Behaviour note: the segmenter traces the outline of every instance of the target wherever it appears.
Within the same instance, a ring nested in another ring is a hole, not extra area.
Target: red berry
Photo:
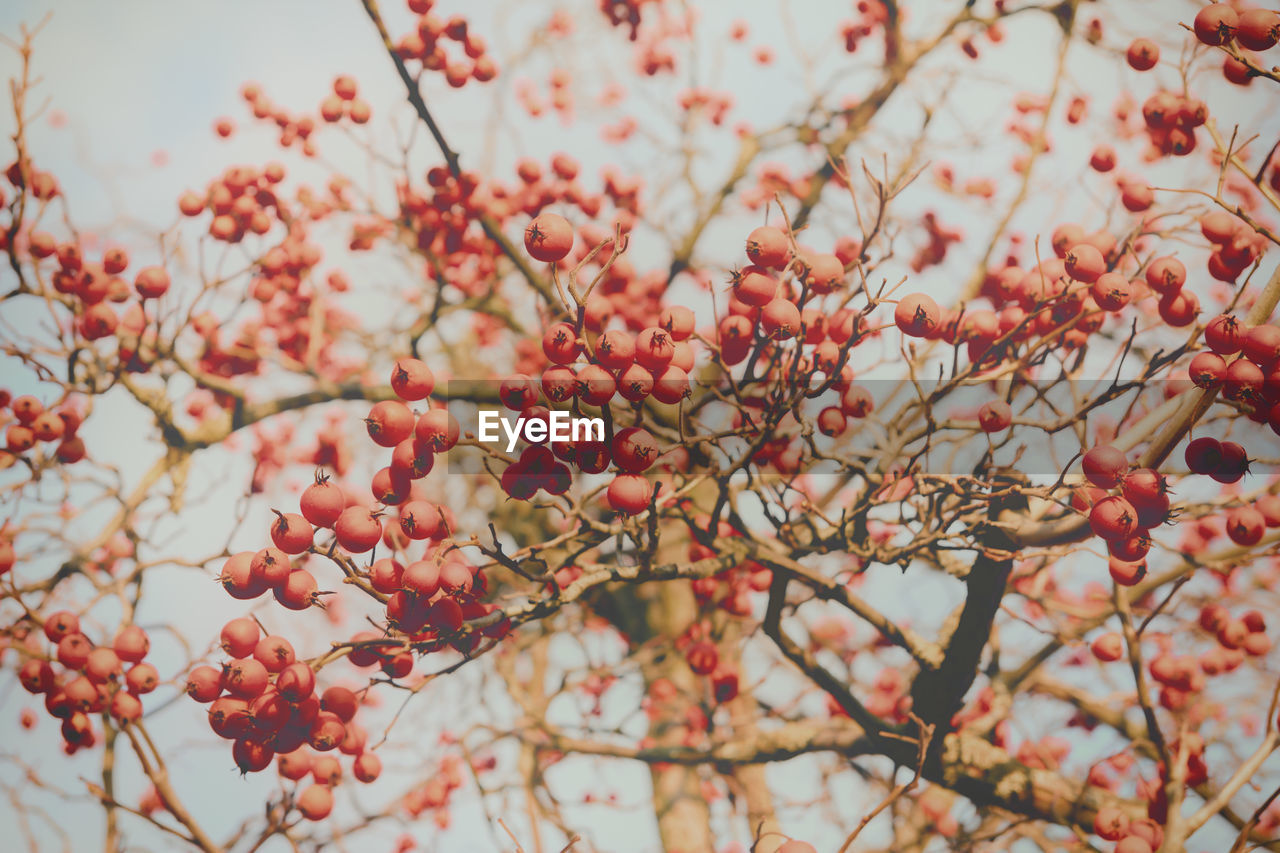
[[[631,427],[620,430],[616,433],[610,445],[612,458],[622,471],[633,474],[638,474],[648,469],[658,457],[658,446],[652,435],[645,428]]]
[[[906,295],[897,305],[894,313],[895,323],[904,334],[914,337],[927,337],[937,328],[941,314],[937,303],[928,295],[920,293]]]
[[[310,666],[301,662],[296,662],[285,667],[279,674],[275,683],[276,689],[285,700],[295,704],[300,702],[313,694],[315,686],[315,675]]]
[[[374,753],[364,752],[359,755],[352,764],[352,775],[359,781],[363,783],[371,783],[379,777],[382,769],[382,764],[380,760]]]
[[[389,400],[376,403],[371,409],[365,421],[368,433],[375,443],[383,447],[394,447],[412,434],[415,426],[414,414],[404,403],[397,400]]]
[[[531,221],[524,234],[524,242],[526,250],[533,258],[539,261],[553,263],[559,261],[568,255],[574,243],[574,234],[572,226],[565,218],[553,213],[543,213]]]
[[[653,494],[653,486],[640,474],[619,474],[609,485],[607,492],[608,503],[613,509],[627,515],[635,515],[647,510]]]
[[[1067,273],[1075,280],[1091,284],[1107,271],[1105,259],[1100,251],[1090,243],[1081,243],[1071,247],[1063,259]]]
[[[121,660],[130,663],[138,663],[145,657],[149,650],[149,638],[144,630],[135,625],[130,625],[121,629],[114,639],[113,648]]]
[[[418,418],[415,432],[417,439],[436,453],[444,452],[452,448],[460,437],[460,426],[454,417],[445,409],[432,409]]]
[[[542,339],[542,348],[544,353],[551,362],[558,365],[565,365],[573,363],[581,354],[582,348],[573,325],[566,323],[556,323],[549,328]]]
[[[604,406],[613,398],[616,392],[616,380],[605,368],[595,364],[586,364],[578,370],[575,377],[575,395],[584,402],[593,406]]]
[[[1145,71],[1155,66],[1158,61],[1160,52],[1158,46],[1148,39],[1138,38],[1131,43],[1127,51],[1126,57],[1129,65],[1136,70]]]
[[[407,497],[411,488],[411,481],[424,477],[434,468],[434,454],[431,446],[416,438],[408,438],[396,445],[392,453],[391,463],[388,467],[386,478],[379,478],[376,474],[371,486],[374,494],[385,503],[400,503]]]
[[[418,540],[426,539],[435,535],[440,527],[440,514],[438,509],[429,502],[421,500],[413,500],[401,506],[400,511],[399,525],[404,534],[411,539]]]
[[[1222,483],[1233,483],[1238,481],[1248,472],[1249,460],[1245,449],[1236,442],[1225,441],[1220,443],[1219,448],[1221,456],[1214,470],[1208,472],[1215,481]]]
[[[1110,841],[1119,840],[1124,834],[1130,822],[1128,815],[1120,809],[1108,806],[1099,809],[1095,817],[1094,826],[1095,833],[1104,839]],[[1114,637],[1116,645],[1120,647],[1120,637],[1116,634],[1105,635],[1106,636]],[[1105,660],[1119,660],[1119,654],[1113,658],[1099,658]]]
[[[1197,387],[1208,389],[1216,388],[1222,383],[1227,371],[1227,364],[1221,356],[1213,352],[1199,352],[1192,360],[1189,366],[1189,374],[1192,381]]]
[[[1150,551],[1151,540],[1144,530],[1133,535],[1107,541],[1108,552],[1111,557],[1130,563],[1143,560]]]
[[[1130,302],[1132,291],[1132,287],[1129,281],[1122,274],[1115,272],[1106,272],[1093,282],[1090,292],[1099,307],[1105,310],[1114,312],[1119,310]]]
[[[1151,290],[1164,295],[1171,295],[1179,291],[1185,283],[1187,272],[1184,264],[1176,258],[1171,256],[1165,256],[1153,260],[1146,270],[1146,280]]]
[[[978,416],[979,423],[984,432],[991,433],[1002,431],[1011,425],[1012,411],[1008,403],[1002,400],[993,400],[986,403],[979,409]]]
[[[1129,472],[1123,479],[1122,488],[1124,497],[1136,506],[1143,504],[1154,504],[1163,501],[1167,501],[1167,486],[1164,476],[1153,469],[1147,468],[1140,468]]]
[[[409,564],[403,571],[401,579],[401,586],[405,592],[409,593],[425,601],[435,595],[440,585],[441,566],[433,560],[421,560]]]
[[[763,266],[750,265],[735,272],[732,278],[733,294],[743,303],[748,306],[760,307],[773,300],[778,290],[778,282]]]
[[[804,256],[805,267],[803,276],[803,280],[815,294],[825,294],[833,292],[843,284],[845,273],[844,265],[838,256],[827,253],[822,254],[811,254]]]
[[[1240,45],[1250,50],[1265,51],[1275,46],[1280,38],[1280,13],[1266,9],[1249,9],[1239,14],[1235,37]]]
[[[657,326],[652,326],[644,329],[636,336],[636,344],[635,361],[639,364],[652,372],[657,372],[665,368],[671,361],[675,353],[674,341],[667,331]]]
[[[159,684],[159,674],[155,667],[149,663],[143,662],[130,667],[125,677],[127,689],[135,695],[142,695],[152,692]]]
[[[1123,656],[1124,650],[1123,640],[1119,634],[1114,632],[1110,632],[1097,636],[1090,647],[1093,654],[1097,659],[1106,662],[1112,662],[1118,660]]]
[[[1248,329],[1243,338],[1242,350],[1246,358],[1261,367],[1266,368],[1276,363],[1280,358],[1280,327],[1268,324],[1262,324]]]
[[[344,723],[350,722],[354,717],[359,705],[359,701],[355,693],[347,688],[339,686],[333,686],[325,690],[321,697],[320,705],[322,709],[333,713]]]
[[[188,675],[185,687],[186,693],[195,701],[206,704],[214,701],[221,694],[222,686],[222,676],[220,671],[210,666],[202,665],[194,668]]]
[[[426,364],[418,359],[405,357],[398,360],[392,370],[390,382],[392,389],[397,396],[406,401],[414,401],[424,399],[431,394],[435,386],[434,376]]]
[[[1109,445],[1100,445],[1089,450],[1083,457],[1082,468],[1086,477],[1093,485],[1106,489],[1119,485],[1128,467],[1127,459],[1122,451]]]
[[[1200,310],[1199,298],[1193,293],[1188,291],[1180,291],[1173,295],[1163,297],[1157,304],[1158,313],[1163,320],[1171,326],[1179,328],[1187,326],[1194,322]]]
[[[170,279],[166,270],[157,266],[150,266],[140,270],[135,279],[135,287],[140,296],[145,299],[150,298],[157,298],[163,295],[168,289],[170,285]]]
[[[746,243],[746,252],[752,263],[766,268],[781,269],[786,265],[790,257],[790,247],[786,234],[780,229],[770,226],[760,226],[749,234]]]
[[[1125,498],[1117,496],[1108,496],[1095,503],[1090,512],[1090,525],[1094,533],[1104,539],[1111,541],[1126,539],[1132,535],[1136,528],[1136,510]]]
[[[1112,555],[1109,559],[1109,572],[1116,583],[1123,586],[1132,586],[1137,584],[1145,577],[1147,570],[1145,561],[1124,561]]]
[[[1248,329],[1234,316],[1224,314],[1216,317],[1209,321],[1204,332],[1205,342],[1212,351],[1220,355],[1229,355],[1240,351]]]
[[[143,711],[142,703],[133,694],[123,691],[118,691],[112,696],[108,712],[116,719],[123,722],[134,722],[141,718]]]
[[[266,588],[275,588],[286,581],[292,568],[288,555],[277,548],[269,547],[260,550],[254,554],[250,566],[251,576],[254,581]]]
[[[795,337],[800,330],[801,320],[801,313],[798,307],[788,299],[782,298],[775,298],[766,304],[762,309],[760,317],[761,325],[766,335],[776,340],[785,340]]]
[[[631,365],[634,360],[635,350],[635,340],[628,332],[619,330],[609,330],[599,337],[596,347],[596,360],[602,366],[611,370],[622,370]]]
[[[847,416],[837,407],[827,407],[820,411],[816,420],[817,427],[822,434],[833,437],[843,434],[847,427]]]
[[[1263,515],[1254,507],[1246,505],[1234,508],[1227,513],[1226,530],[1229,537],[1235,543],[1242,546],[1251,546],[1257,544],[1261,539],[1265,531],[1266,524]]]
[[[329,481],[327,477],[317,476],[314,482],[304,490],[300,498],[300,512],[308,522],[318,527],[331,528],[345,507],[346,501],[342,489]]]
[[[239,600],[251,600],[266,591],[266,586],[253,574],[252,565],[254,552],[245,551],[233,555],[224,563],[218,579],[229,594]]]
[[[223,687],[230,695],[243,699],[251,699],[261,694],[268,686],[268,673],[265,667],[255,659],[247,658],[233,661],[224,666],[223,677]]]
[[[251,655],[255,646],[260,638],[260,630],[257,623],[250,617],[239,617],[228,622],[222,629],[220,636],[220,648],[233,658],[244,658]]]
[[[276,547],[287,554],[294,555],[302,553],[312,546],[314,533],[310,523],[301,515],[289,513],[281,513],[276,511],[276,520],[272,525],[270,531],[271,538]]]
[[[274,596],[281,605],[289,609],[299,611],[307,609],[317,602],[318,585],[314,577],[310,572],[303,569],[295,569],[290,573],[282,584],[274,588]]]
[[[1220,45],[1230,41],[1234,36],[1238,21],[1238,15],[1231,6],[1221,3],[1214,3],[1202,8],[1194,19],[1193,29],[1198,39],[1206,45]]]
[[[366,507],[353,506],[344,509],[334,526],[335,535],[339,546],[351,553],[364,553],[372,549],[382,537],[382,524],[375,514]]]
[[[253,652],[253,657],[271,673],[279,673],[286,667],[295,662],[296,658],[292,645],[282,637],[270,635],[261,639],[256,645]]]
[[[316,784],[308,787],[299,795],[296,801],[296,806],[300,814],[306,819],[312,821],[324,820],[332,811],[334,803],[332,791],[326,786]]]
[[[1222,462],[1222,447],[1219,441],[1210,437],[1200,437],[1189,442],[1183,456],[1189,469],[1195,474],[1211,474]]]
[[[694,314],[689,308],[679,305],[672,305],[664,308],[660,315],[658,325],[669,332],[674,341],[683,341],[689,338],[695,329],[696,319]]]

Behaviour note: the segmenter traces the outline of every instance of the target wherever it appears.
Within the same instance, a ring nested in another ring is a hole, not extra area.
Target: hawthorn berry
[[[1126,53],[1126,58],[1129,65],[1136,70],[1143,71],[1153,68],[1158,62],[1160,52],[1158,46],[1149,39],[1139,38],[1130,43]]]
[[[434,452],[439,453],[449,450],[456,444],[460,436],[460,426],[454,417],[445,409],[433,409],[424,413],[418,418],[415,432],[417,439]]]
[[[312,526],[303,516],[297,514],[274,511],[276,515],[276,521],[271,525],[270,533],[272,540],[276,547],[287,554],[294,555],[302,553],[312,546],[314,533]],[[251,561],[253,552],[249,552]]]
[[[310,524],[323,528],[331,528],[345,507],[346,501],[342,489],[331,482],[327,476],[317,474],[313,483],[304,490],[300,498],[300,513]]]
[[[352,506],[344,509],[335,523],[334,530],[338,545],[350,553],[364,553],[372,549],[382,537],[382,525],[377,515],[366,507]]]
[[[780,229],[770,226],[759,226],[748,235],[746,243],[746,252],[752,263],[764,268],[781,269],[786,266],[790,256],[790,247],[786,234]]]
[[[374,404],[365,420],[367,431],[373,441],[383,447],[394,447],[414,433],[415,419],[413,412],[404,403],[397,400],[385,400]]]
[[[398,360],[392,368],[390,382],[393,392],[402,400],[409,402],[425,399],[431,394],[435,386],[434,376],[428,366],[418,359],[406,357]]]
[[[1129,501],[1119,496],[1109,496],[1101,499],[1093,505],[1089,515],[1090,526],[1095,534],[1108,541],[1124,540],[1131,536],[1136,528],[1136,511]]]
[[[611,453],[615,462],[622,471],[631,474],[638,474],[648,469],[658,457],[658,446],[652,435],[645,429],[636,426],[617,431],[610,445]]]
[[[1229,42],[1234,38],[1239,19],[1235,9],[1224,3],[1213,3],[1200,9],[1194,20],[1193,28],[1198,40],[1207,45],[1219,45]]]
[[[914,337],[927,337],[937,328],[941,317],[941,312],[936,302],[926,294],[914,293],[906,296],[897,303],[894,314],[895,323],[904,334]]]
[[[606,497],[611,508],[626,515],[636,515],[647,509],[653,495],[653,486],[640,474],[620,474],[608,485]]]
[[[1113,488],[1119,485],[1128,467],[1128,462],[1124,452],[1110,445],[1099,445],[1086,452],[1082,460],[1082,469],[1086,477],[1093,485],[1106,489]]]
[[[553,213],[542,213],[531,221],[524,232],[524,243],[526,250],[535,260],[551,263],[558,262],[567,256],[572,249],[574,241],[573,228],[565,218]]]
[[[1008,403],[1002,400],[993,400],[986,403],[979,409],[978,418],[980,426],[984,432],[991,433],[1002,431],[1010,426],[1012,417],[1012,410]]]

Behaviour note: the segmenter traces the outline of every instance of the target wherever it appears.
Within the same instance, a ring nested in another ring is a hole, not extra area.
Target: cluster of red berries
[[[567,322],[553,324],[542,337],[542,355],[550,366],[542,372],[539,382],[522,373],[503,380],[498,393],[505,407],[521,413],[525,421],[546,421],[551,413],[540,402],[544,395],[549,404],[579,403],[606,409],[616,396],[634,405],[649,399],[668,405],[677,404],[689,394],[689,372],[696,356],[688,341],[694,333],[694,313],[682,306],[667,306],[660,315],[658,325],[645,327],[636,335],[614,328],[587,339],[586,332]],[[600,473],[614,463],[620,471],[608,488],[607,501],[614,510],[633,515],[647,508],[654,493],[651,485],[642,475],[659,457],[658,445],[647,429],[632,427],[615,431],[602,440],[590,439],[553,443],[549,449],[540,442],[527,446],[519,460],[504,471],[501,484],[510,497],[529,500],[539,489],[560,495],[570,486],[570,464],[587,473]],[[556,214],[544,213],[535,218],[525,231],[525,248],[536,260],[554,264],[570,254],[576,237],[568,221]]]
[[[675,642],[676,648],[683,651],[686,662],[694,674],[707,677],[710,698],[716,704],[723,704],[732,701],[739,694],[739,673],[735,666],[722,660],[710,625],[705,622],[697,622],[690,626]]]
[[[8,390],[0,389],[0,425],[8,424],[5,430],[5,446],[0,452],[0,470],[11,466],[18,457],[33,450],[38,443],[56,443],[52,455],[59,463],[70,464],[80,461],[85,455],[84,443],[77,433],[83,421],[81,410],[73,404],[64,404],[56,410],[48,409],[34,395],[24,395],[14,398]]]
[[[337,123],[345,117],[355,124],[366,124],[371,117],[371,108],[368,102],[357,96],[357,84],[354,78],[349,75],[340,75],[333,81],[331,94],[325,97],[321,102],[319,109],[321,117],[326,123]]]
[[[350,326],[354,322],[324,300],[324,294],[315,284],[317,277],[309,275],[322,258],[319,246],[307,239],[306,229],[296,225],[280,244],[266,251],[257,264],[248,291],[262,307],[261,316],[247,319],[236,328],[230,328],[209,311],[193,317],[191,328],[204,342],[197,363],[202,372],[216,377],[229,378],[254,375],[261,369],[266,352],[263,331],[270,328],[272,341],[279,352],[301,363],[312,361],[338,368],[339,362],[330,357],[334,341],[333,334]],[[221,406],[230,407],[235,401],[227,395],[214,395]],[[342,290],[341,278],[333,287],[334,277],[330,275],[331,289]],[[315,305],[318,301],[323,308],[317,321]],[[307,285],[301,284],[307,277],[312,281]]]
[[[132,290],[121,275],[129,266],[129,254],[119,246],[106,249],[96,261],[87,260],[79,243],[70,241],[59,244],[53,236],[43,231],[31,231],[27,239],[27,250],[34,263],[53,258],[58,266],[49,276],[50,283],[56,292],[69,298],[68,306],[76,313],[74,331],[87,340],[97,340],[113,335],[119,330],[137,334],[146,323],[144,312],[137,303],[132,303],[122,319],[110,305],[128,302],[135,294],[142,300],[158,298],[166,293],[170,284],[169,275],[162,266],[148,266],[137,271]]]
[[[1130,469],[1125,453],[1111,445],[1099,445],[1089,450],[1083,457],[1082,468],[1090,486],[1077,490],[1072,504],[1082,511],[1087,510],[1091,530],[1106,543],[1110,557],[1110,571],[1116,582],[1126,586],[1136,584],[1146,573],[1145,558],[1151,546],[1150,530],[1167,521],[1171,512],[1168,485],[1163,475],[1151,468]]]
[[[29,159],[12,162],[6,169],[5,176],[13,188],[20,193],[29,192],[37,201],[46,202],[60,195],[61,189],[55,176],[52,173],[36,169]],[[8,250],[9,233],[0,231],[0,248]],[[7,204],[8,200],[0,189],[0,206]]]
[[[856,5],[856,10],[859,14],[859,18],[846,20],[840,24],[840,33],[844,40],[845,50],[850,53],[855,52],[860,42],[869,37],[878,29],[884,27],[889,19],[888,7],[882,0],[861,0]]]
[[[704,111],[713,126],[721,126],[734,104],[734,98],[731,92],[719,92],[703,86],[699,86],[683,90],[677,96],[677,102],[681,109],[687,112]]]
[[[457,755],[445,754],[423,784],[417,786],[404,795],[402,802],[403,809],[410,818],[417,818],[425,811],[432,810],[434,823],[441,829],[447,828],[451,821],[449,806],[454,793],[462,787],[464,780],[462,764]],[[492,768],[496,762],[490,756],[487,762],[481,762],[478,758],[473,766],[476,772]],[[410,849],[415,844],[409,843]]]
[[[1196,37],[1205,45],[1229,47],[1235,43],[1246,61],[1242,61],[1229,53],[1224,57],[1223,77],[1236,85],[1249,85],[1256,73],[1250,65],[1258,66],[1257,58],[1249,51],[1267,51],[1280,42],[1280,13],[1271,10],[1256,8],[1239,12],[1234,4],[1214,3],[1202,8],[1195,17],[1193,27]]]
[[[235,166],[225,169],[222,175],[210,181],[202,194],[191,191],[184,192],[178,199],[179,210],[186,217],[198,217],[207,211],[213,215],[208,227],[208,233],[216,240],[228,243],[240,243],[248,234],[265,235],[280,218],[282,201],[279,197],[280,185],[285,176],[285,169],[280,163],[271,163],[260,169],[248,166]]]
[[[415,29],[401,38],[396,46],[396,52],[403,60],[420,62],[424,69],[443,73],[450,87],[461,88],[469,81],[487,82],[495,78],[498,72],[497,65],[487,51],[487,45],[483,37],[471,32],[467,20],[457,14],[445,20],[431,13],[435,0],[408,0],[408,9],[419,17]],[[451,59],[446,48],[446,39],[462,46],[464,57]]]
[[[772,571],[751,559],[707,577],[693,579],[691,586],[696,599],[702,607],[715,606],[732,616],[747,617],[753,613],[751,593],[767,591],[772,580]],[[719,551],[695,541],[689,544],[687,555],[691,563],[718,556]],[[722,521],[719,526],[719,537],[738,535],[731,525]],[[704,530],[710,520],[699,515],[694,521],[695,526],[701,524]]]
[[[59,720],[67,754],[94,746],[99,737],[92,724],[92,715],[107,714],[121,725],[141,719],[143,708],[140,697],[153,691],[159,683],[159,674],[154,666],[144,660],[150,648],[150,641],[145,631],[133,625],[122,628],[111,645],[96,646],[82,631],[79,617],[70,611],[58,611],[45,618],[41,631],[28,630],[17,637],[21,643],[18,647],[28,658],[19,671],[19,679],[28,693],[44,696],[46,712]],[[41,636],[54,646],[49,650],[41,640]]]
[[[1266,323],[1250,327],[1232,315],[1224,314],[1211,319],[1204,330],[1204,341],[1208,348],[1195,355],[1189,365],[1190,378],[1198,387],[1220,391],[1225,399],[1241,405],[1255,422],[1267,423],[1280,435],[1280,327]]]
[[[246,83],[241,89],[241,96],[248,105],[254,118],[263,121],[270,120],[280,132],[279,143],[282,149],[297,145],[305,156],[312,157],[318,152],[312,136],[316,128],[315,119],[309,115],[292,116],[285,108],[272,103],[257,83]],[[215,128],[219,135],[224,135]]]
[[[208,705],[209,727],[220,737],[233,741],[232,756],[242,773],[263,771],[275,760],[280,778],[298,782],[310,776],[315,783],[298,793],[293,803],[304,818],[318,821],[328,816],[333,806],[332,789],[343,779],[343,768],[338,759],[325,753],[337,752],[351,757],[351,775],[363,784],[375,781],[382,771],[381,760],[366,748],[367,732],[354,720],[362,698],[347,687],[334,685],[317,694],[316,672],[307,662],[297,660],[293,647],[283,636],[263,635],[256,620],[244,616],[228,622],[220,633],[220,647],[231,658],[219,667],[200,665],[191,670],[186,681],[186,693],[197,702]]]
[[[1204,125],[1208,118],[1208,108],[1204,101],[1179,93],[1163,90],[1152,94],[1142,105],[1144,129],[1154,150],[1162,155],[1185,156],[1195,150],[1197,143],[1195,130]],[[1125,205],[1132,211],[1133,206]],[[1145,209],[1149,203],[1140,208]]]

